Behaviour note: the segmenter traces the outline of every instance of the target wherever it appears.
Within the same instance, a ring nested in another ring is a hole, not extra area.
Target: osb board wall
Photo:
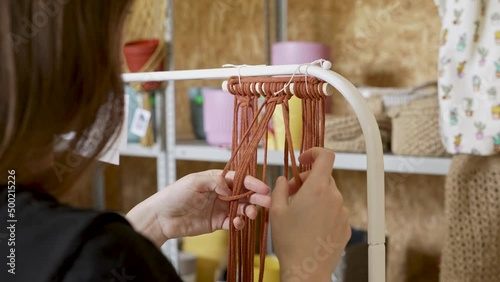
[[[363,0],[341,1],[311,1],[289,0],[288,40],[313,41],[322,42],[332,47],[333,69],[347,78],[354,83],[378,86],[408,86],[416,83],[434,79],[437,72],[437,64],[438,38],[440,23],[437,11],[433,0],[414,1],[406,0]]]
[[[440,22],[433,0],[416,1],[404,0],[306,1],[288,0],[288,40],[307,41],[319,41],[332,47],[333,69],[357,85],[386,86],[411,86],[430,80],[435,80],[437,69],[437,54]],[[189,69],[218,67],[225,63],[244,64],[260,64],[265,63],[263,5],[261,1],[225,0],[210,1],[206,0],[185,0],[175,2],[175,37],[174,41],[176,69]],[[187,92],[188,87],[197,86],[207,86],[220,87],[220,81],[188,81],[176,83],[177,126],[178,135],[191,138],[192,134],[189,124],[190,113]],[[344,101],[337,96],[334,103],[334,111],[341,114],[345,108]]]
[[[433,0],[416,1],[402,0],[306,1],[289,0],[288,40],[297,41],[315,41],[324,43],[331,47],[334,70],[344,76],[356,85],[383,86],[412,86],[430,80],[435,80],[437,69],[437,54],[440,23],[437,11]],[[340,96],[336,94],[333,107],[335,113],[344,114],[345,102]]]
[[[386,186],[386,222],[388,245],[387,268],[387,281],[397,282],[402,281],[423,282],[438,281],[438,268],[440,251],[443,245],[444,227],[443,223],[444,215],[444,177],[404,174],[396,174],[388,173],[385,178]],[[366,200],[367,195],[366,184],[366,172],[337,171],[333,174],[336,182],[344,197],[344,204],[350,209],[350,219],[353,226],[366,230],[367,226]]]
[[[222,67],[223,64],[263,64],[265,60],[264,32],[265,28],[263,14],[263,1],[225,0],[184,0],[175,2],[175,10],[174,14],[175,28],[174,46],[175,50],[175,69],[193,69]],[[181,81],[176,83],[177,131],[180,137],[192,136],[192,130],[189,124],[190,109],[187,93],[189,87],[199,87],[203,86],[220,87],[222,81]]]

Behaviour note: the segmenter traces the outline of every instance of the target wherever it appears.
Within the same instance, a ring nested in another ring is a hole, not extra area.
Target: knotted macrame
[[[260,232],[256,235],[256,221],[251,219],[246,216],[237,214],[238,204],[255,193],[244,188],[244,180],[247,175],[257,177],[257,149],[262,144],[264,152],[262,179],[266,180],[268,125],[277,106],[282,106],[285,131],[284,158],[284,175],[288,178],[289,167],[298,186],[303,185],[299,174],[310,169],[310,165],[297,165],[290,130],[289,107],[289,99],[294,95],[302,100],[302,114],[303,124],[300,153],[313,147],[324,147],[325,115],[325,98],[324,90],[325,82],[312,77],[231,77],[228,81],[228,91],[235,96],[232,147],[232,155],[224,170],[224,176],[230,169],[235,171],[231,196],[220,196],[222,200],[230,202],[229,218],[231,223],[239,215],[246,224],[244,229],[238,230],[231,224],[229,240],[228,269],[227,281],[253,281],[254,271],[253,265],[255,252],[256,240],[260,243],[260,266],[259,281],[263,281],[269,219],[269,214],[266,208],[261,209]],[[260,105],[259,98],[264,99]]]

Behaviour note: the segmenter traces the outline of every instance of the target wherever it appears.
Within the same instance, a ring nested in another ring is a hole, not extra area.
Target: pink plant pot
[[[272,45],[272,55],[271,62],[273,65],[296,64],[300,64],[309,63],[319,59],[323,59],[331,61],[331,51],[330,47],[324,44],[317,42],[295,41],[287,41],[283,42],[279,42]],[[326,104],[326,112],[331,114],[331,106],[332,100],[328,96]]]
[[[207,88],[203,90],[203,125],[207,143],[211,145],[218,146],[230,147],[232,142],[233,128],[234,97],[234,96],[219,89],[211,89]]]

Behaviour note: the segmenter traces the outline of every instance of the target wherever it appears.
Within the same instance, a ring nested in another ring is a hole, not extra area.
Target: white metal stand
[[[366,142],[366,153],[368,209],[368,233],[369,255],[369,282],[385,282],[385,215],[384,192],[384,159],[380,134],[376,121],[367,103],[355,86],[343,77],[336,73],[316,66],[304,65],[282,65],[280,66],[249,66],[238,68],[230,68],[208,69],[176,71],[144,73],[130,73],[122,75],[125,82],[166,81],[204,79],[226,79],[232,76],[263,76],[305,74],[316,77],[325,81],[337,89],[345,98],[353,109],[360,123]],[[168,130],[165,154],[166,154],[169,183],[175,179],[175,137],[175,97],[172,91],[167,91],[167,96],[165,100],[167,113],[166,124]],[[177,266],[178,260],[175,255],[172,259],[173,263]],[[177,249],[176,246],[170,245],[169,250]]]

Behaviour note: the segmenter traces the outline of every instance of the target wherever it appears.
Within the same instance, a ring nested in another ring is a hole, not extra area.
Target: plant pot
[[[158,47],[159,43],[159,39],[147,39],[130,42],[124,45],[123,51],[126,61],[128,68],[131,72],[140,72],[141,70],[155,52]],[[161,86],[161,82],[144,82],[142,87],[146,90],[151,91]],[[163,70],[163,63],[160,63],[158,67],[154,71],[159,71]]]
[[[318,42],[296,41],[286,41],[284,42],[278,42],[273,44],[271,52],[271,64],[274,65],[297,64],[304,64],[312,62],[319,59],[331,60],[331,51],[330,47]],[[326,98],[325,109],[327,114],[332,112],[332,97],[330,96]]]
[[[203,100],[203,126],[207,143],[214,146],[230,147],[232,143],[233,127],[234,99],[235,99],[234,95],[225,92],[219,89],[213,89],[207,88],[202,90]]]
[[[496,106],[493,106],[491,109],[491,111],[493,119],[500,119],[500,105]]]

